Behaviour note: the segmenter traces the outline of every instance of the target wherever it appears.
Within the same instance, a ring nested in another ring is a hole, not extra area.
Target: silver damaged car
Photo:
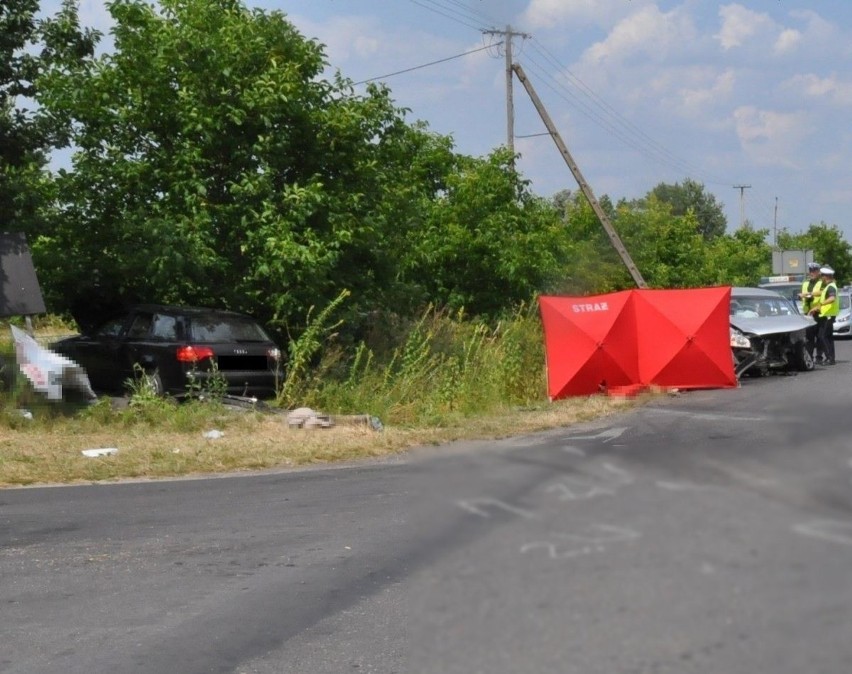
[[[801,315],[792,302],[777,292],[760,288],[734,287],[731,294],[730,313],[730,334],[735,370],[738,377],[747,372],[764,375],[772,371],[787,371],[791,370],[808,371],[814,369],[814,361],[806,346],[806,330],[815,324],[813,318]]]

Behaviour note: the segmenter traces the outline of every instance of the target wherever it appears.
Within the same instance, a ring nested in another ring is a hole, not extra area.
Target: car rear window
[[[802,287],[802,283],[788,283],[786,284],[780,283],[774,284],[763,284],[759,287],[775,291],[779,293],[788,299],[795,301],[798,300],[798,295],[801,291]]]
[[[798,313],[789,301],[780,297],[750,296],[737,296],[731,298],[730,309],[730,316],[747,317],[790,316]]]
[[[193,317],[191,323],[191,341],[202,343],[207,342],[263,342],[270,341],[269,337],[257,323],[249,319],[238,317],[205,316],[207,317]]]

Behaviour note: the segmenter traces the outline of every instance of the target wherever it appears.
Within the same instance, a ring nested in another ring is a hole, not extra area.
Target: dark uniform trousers
[[[829,363],[835,363],[835,354],[833,329],[835,318],[834,316],[827,317],[817,317],[817,332],[816,348],[817,356],[817,362],[822,357]]]

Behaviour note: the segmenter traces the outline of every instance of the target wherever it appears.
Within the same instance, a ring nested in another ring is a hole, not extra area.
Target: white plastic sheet
[[[19,368],[32,384],[35,390],[46,395],[49,400],[61,400],[63,386],[81,391],[90,398],[96,398],[87,374],[83,368],[73,361],[39,345],[35,340],[23,331],[10,325],[15,346],[16,356]]]

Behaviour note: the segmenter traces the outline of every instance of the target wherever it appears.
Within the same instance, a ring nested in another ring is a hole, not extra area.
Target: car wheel
[[[157,396],[161,397],[165,395],[165,389],[160,375],[155,369],[154,371],[146,372],[145,375],[147,382],[150,387],[152,393]]]
[[[800,371],[810,371],[814,369],[815,365],[814,359],[808,350],[804,342],[799,342],[795,348],[793,363],[796,369]]]

